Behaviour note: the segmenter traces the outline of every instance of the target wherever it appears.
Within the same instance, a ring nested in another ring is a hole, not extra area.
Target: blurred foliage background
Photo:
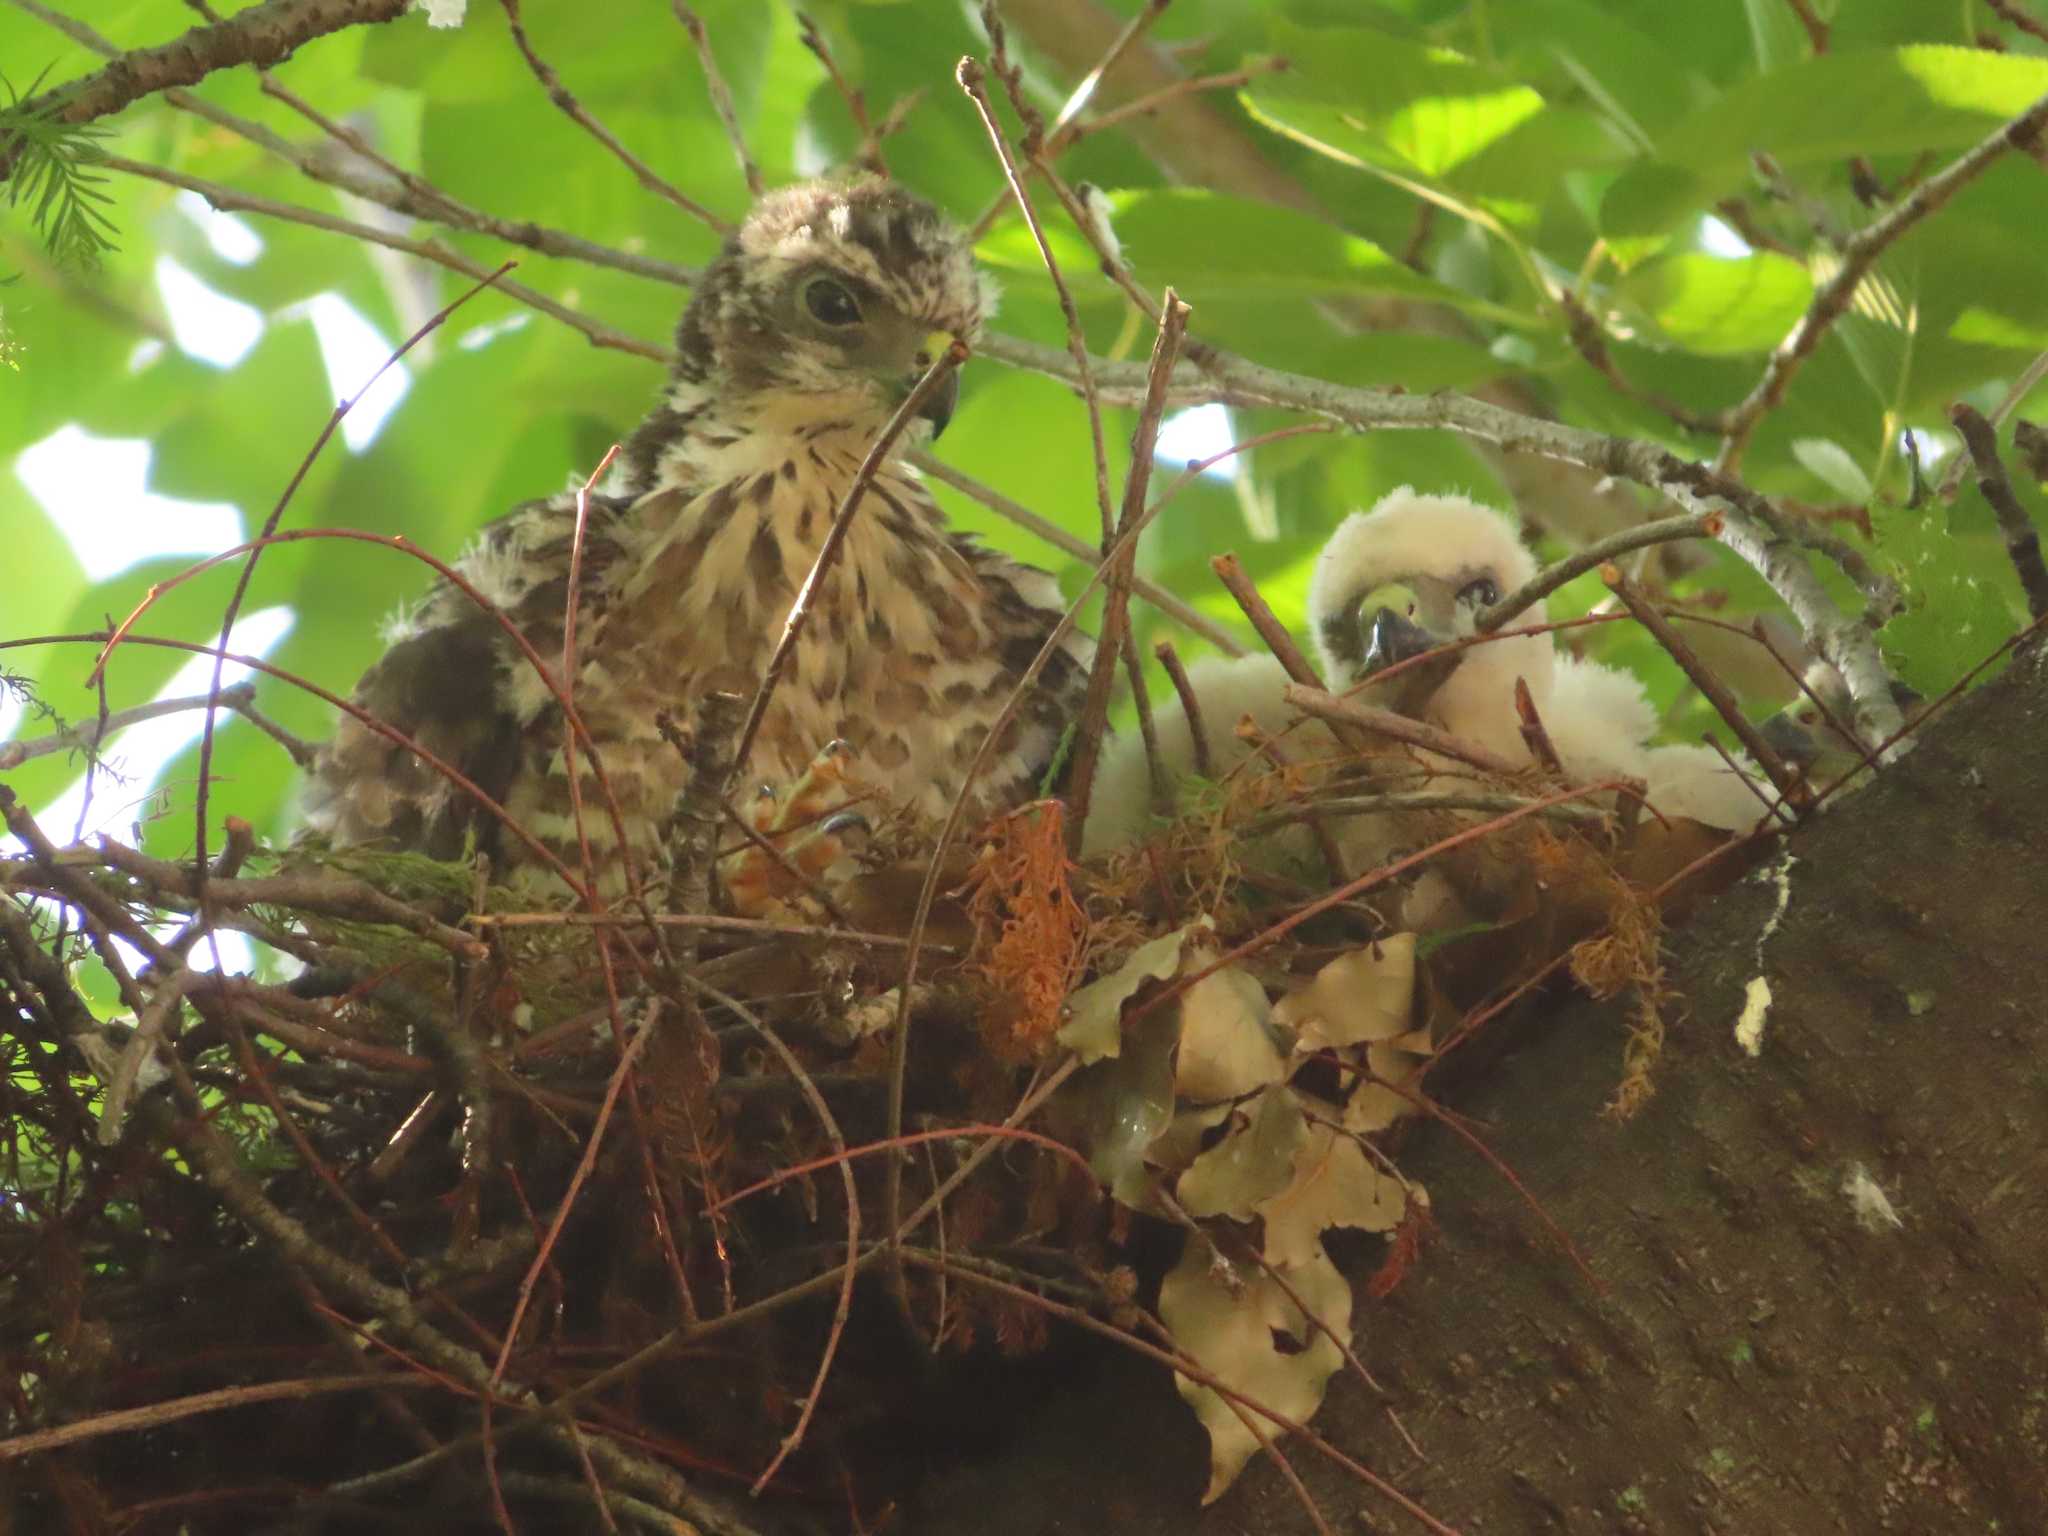
[[[1066,181],[1099,186],[1137,281],[1194,303],[1193,334],[1276,368],[1351,385],[1468,392],[1710,461],[1718,441],[1681,424],[1740,401],[1826,279],[1847,236],[2048,91],[2048,48],[1979,0],[1728,0],[1174,0],[1075,119],[1083,125],[1173,80],[1223,79],[1082,136],[1058,161]],[[270,78],[389,162],[380,169],[242,67],[209,75],[182,104],[153,95],[104,120],[94,151],[133,165],[81,164],[113,244],[93,262],[55,255],[19,195],[0,233],[0,641],[103,628],[191,559],[160,553],[96,580],[132,519],[116,506],[46,506],[20,477],[20,453],[66,429],[149,444],[149,492],[238,508],[245,531],[261,526],[353,377],[330,378],[315,302],[336,295],[393,345],[472,281],[437,264],[265,210],[269,204],[437,243],[486,267],[517,256],[516,281],[650,351],[667,346],[684,287],[400,213],[305,175],[301,160],[404,191],[422,183],[476,210],[688,268],[716,250],[714,230],[646,189],[537,85],[497,4],[472,0],[459,27],[432,27],[422,12],[308,42]],[[2048,180],[2034,157],[2007,154],[1886,254],[1742,458],[1746,483],[1863,547],[1904,584],[1909,605],[1881,637],[1898,673],[1925,692],[1948,686],[2025,616],[1993,519],[1968,476],[1950,485],[1952,400],[2024,418],[2048,338],[2048,291],[2033,240],[2048,223]],[[284,526],[397,532],[444,556],[515,502],[584,478],[652,402],[662,365],[487,291],[405,357],[409,389],[368,442],[329,444],[294,497]],[[1518,506],[1550,555],[1658,509],[1634,489],[1528,474],[1446,432],[1300,436],[1251,451],[1187,491],[1147,538],[1140,571],[1247,636],[1207,562],[1235,548],[1283,618],[1297,625],[1312,556],[1338,519],[1403,482]],[[688,33],[659,1],[528,0],[526,32],[582,103],[657,173],[729,220],[748,195]],[[952,70],[990,45],[975,7],[953,0],[813,0],[803,10],[876,122],[901,115],[882,149],[893,174],[971,223],[1001,191],[1001,168]],[[701,0],[700,15],[746,142],[770,184],[846,164],[863,135],[788,4]],[[937,456],[1092,544],[1099,532],[1085,408],[1063,384],[979,358]],[[243,610],[290,609],[275,665],[343,694],[380,648],[380,619],[428,580],[417,562],[362,544],[314,541],[267,552]],[[201,19],[175,0],[3,0],[0,69],[23,97],[101,66],[68,18],[123,49],[161,44]],[[1017,0],[1002,9],[1034,102],[1050,118],[1138,6],[1135,0]],[[1152,334],[1039,183],[1039,200],[1094,354],[1142,361]],[[222,726],[213,809],[285,831],[296,772],[272,740],[235,719]],[[1060,347],[1065,327],[1038,254],[1013,206],[993,218],[980,249],[1005,288],[998,331]],[[1743,621],[1781,605],[1728,551],[1705,546],[1647,571],[1672,599]],[[191,848],[192,748],[101,797],[162,853]],[[0,664],[66,721],[93,718],[89,644],[0,649]],[[1630,625],[1606,625],[1574,641],[1643,674],[1676,731],[1705,718],[1670,661]],[[226,367],[194,354],[177,269],[256,316],[248,348]],[[142,628],[209,643],[236,576],[231,565],[170,591]],[[1081,585],[1086,567],[962,495],[938,493],[961,523]],[[104,702],[117,709],[152,697],[186,658],[128,646],[109,669]],[[1168,438],[1217,447],[1303,418],[1213,411]],[[329,706],[265,678],[261,706],[300,735],[325,735]],[[6,776],[31,804],[50,802],[82,769],[59,753]],[[1747,705],[1765,713],[1787,696],[1782,674],[1736,666]],[[221,239],[192,188],[232,205],[261,246]],[[1113,487],[1120,483],[1136,413],[1105,412]],[[1138,640],[1204,645],[1141,602]],[[1553,618],[1587,611],[1606,593],[1591,576],[1553,600]],[[1831,567],[1822,573],[1851,612],[1861,600]]]

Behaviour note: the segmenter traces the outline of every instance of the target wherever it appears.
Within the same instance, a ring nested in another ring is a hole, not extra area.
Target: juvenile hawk
[[[840,501],[877,434],[951,334],[974,341],[990,301],[965,239],[924,202],[882,179],[801,184],[763,197],[709,268],[678,326],[678,358],[660,402],[630,439],[614,482],[590,501],[581,567],[574,700],[594,739],[641,869],[650,868],[686,769],[654,724],[662,710],[688,721],[693,700],[714,689],[751,698]],[[899,450],[874,479],[827,577],[745,764],[745,781],[788,783],[835,737],[852,746],[858,771],[925,818],[942,817],[961,789],[966,769],[1063,609],[1054,579],[956,534]],[[394,644],[357,685],[356,702],[464,772],[574,868],[579,864],[558,704],[496,622],[444,581],[401,624]],[[503,870],[533,855],[418,756],[345,717],[314,767],[309,820],[336,840],[456,855],[470,832]],[[575,496],[528,503],[487,529],[456,566],[552,663],[562,655]],[[1055,654],[999,743],[973,803],[989,812],[1028,798],[1080,700],[1091,644],[1077,635]],[[611,866],[617,841],[585,752],[577,754],[585,833]],[[904,438],[918,441],[943,429],[958,392],[949,381]]]

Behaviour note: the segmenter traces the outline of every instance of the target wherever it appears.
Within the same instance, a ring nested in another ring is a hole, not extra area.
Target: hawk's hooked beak
[[[955,368],[939,381],[921,405],[918,415],[931,423],[934,441],[941,435],[954,414],[959,399],[959,369]],[[917,356],[916,369],[910,380],[911,388],[929,367],[951,347],[954,338],[950,332],[934,331],[926,337]]]

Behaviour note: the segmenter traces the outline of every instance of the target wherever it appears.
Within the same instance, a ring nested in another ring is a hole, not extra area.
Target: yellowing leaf
[[[1217,1104],[1185,1111],[1174,1116],[1168,1126],[1152,1142],[1146,1154],[1146,1161],[1153,1167],[1174,1175],[1185,1169],[1203,1153],[1202,1143],[1208,1131],[1233,1113],[1233,1105]]]
[[[1189,1240],[1178,1265],[1163,1281],[1158,1312],[1176,1343],[1214,1377],[1245,1398],[1298,1422],[1308,1421],[1320,1406],[1328,1378],[1343,1363],[1339,1347],[1303,1313],[1268,1273],[1231,1272],[1205,1240]],[[1250,1418],[1268,1439],[1279,1438],[1279,1428],[1252,1408],[1176,1372],[1176,1387],[1210,1434],[1212,1475],[1202,1502],[1211,1503],[1229,1487],[1260,1442],[1244,1420]],[[1322,1324],[1349,1343],[1352,1300],[1350,1286],[1320,1251],[1311,1261],[1285,1271],[1286,1280]],[[1283,1354],[1273,1342],[1278,1331],[1303,1347]]]
[[[1184,948],[1190,938],[1213,931],[1206,917],[1142,945],[1116,971],[1072,993],[1068,1004],[1071,1016],[1055,1038],[1076,1052],[1085,1064],[1119,1055],[1121,1048],[1121,1011],[1124,1003],[1148,980],[1167,980],[1181,973]]]
[[[1298,1098],[1290,1088],[1276,1085],[1267,1089],[1250,1107],[1234,1112],[1234,1124],[1221,1140],[1197,1157],[1178,1180],[1176,1195],[1183,1208],[1194,1217],[1226,1216],[1249,1221],[1259,1203],[1284,1191],[1294,1177],[1300,1152],[1311,1136]]]
[[[1342,1122],[1346,1129],[1366,1135],[1386,1128],[1397,1120],[1418,1111],[1414,1098],[1419,1092],[1419,1074],[1429,1047],[1426,1031],[1400,1037],[1398,1042],[1368,1045],[1366,1049],[1367,1066],[1374,1080],[1360,1084],[1346,1104]]]
[[[1263,987],[1248,972],[1228,966],[1196,982],[1181,998],[1181,1039],[1175,1086],[1180,1097],[1200,1103],[1234,1099],[1284,1078],[1287,1066],[1267,1024],[1270,1012]],[[1188,970],[1197,971],[1215,960],[1213,953],[1199,949],[1190,956]]]
[[[1273,1010],[1274,1019],[1297,1030],[1296,1051],[1302,1053],[1392,1038],[1407,1031],[1413,990],[1416,935],[1404,932],[1339,957],[1322,968],[1310,984],[1284,998]]]
[[[1269,1262],[1284,1269],[1306,1264],[1321,1253],[1320,1234],[1331,1226],[1346,1226],[1371,1231],[1390,1231],[1406,1213],[1407,1198],[1404,1186],[1375,1166],[1355,1139],[1325,1123],[1310,1125],[1294,1157],[1291,1181],[1284,1190],[1258,1203],[1257,1212],[1265,1221],[1264,1255]]]

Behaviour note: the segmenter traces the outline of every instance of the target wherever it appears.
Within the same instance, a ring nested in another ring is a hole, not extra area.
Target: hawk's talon
[[[850,862],[855,852],[839,834],[872,830],[868,817],[848,806],[856,789],[850,773],[856,755],[846,741],[834,740],[818,753],[784,796],[765,783],[745,815],[762,842],[751,841],[720,860],[721,874],[736,911],[747,916],[807,917],[805,900],[841,866]]]

